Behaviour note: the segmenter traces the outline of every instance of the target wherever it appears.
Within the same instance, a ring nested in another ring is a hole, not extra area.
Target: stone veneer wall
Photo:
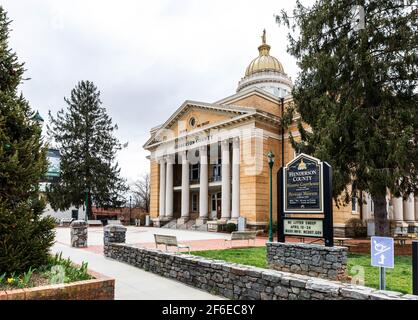
[[[267,244],[267,262],[270,268],[286,272],[290,272],[317,277],[335,280],[345,280],[348,278],[347,271],[347,247],[326,247],[322,245],[299,243],[285,243],[273,242]]]
[[[71,239],[71,246],[74,247],[78,248],[87,247],[88,227],[88,225],[86,221],[82,220],[74,220],[70,225],[71,229],[70,233]]]
[[[108,243],[105,247],[105,256],[121,261],[165,277],[171,278],[214,294],[218,294],[231,299],[257,299],[266,300],[275,299],[334,300],[351,299],[360,300],[364,299],[383,300],[402,299],[417,300],[418,296],[408,295],[397,292],[384,291],[302,275],[241,265],[218,260],[208,259],[191,255],[172,252],[165,252],[158,250],[141,248],[121,243]]]

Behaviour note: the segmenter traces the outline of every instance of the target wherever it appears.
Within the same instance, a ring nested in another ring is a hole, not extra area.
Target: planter
[[[88,272],[94,279],[80,281],[64,284],[56,284],[29,288],[9,290],[7,291],[0,291],[0,300],[114,300],[114,294],[115,280],[93,271],[89,270]]]

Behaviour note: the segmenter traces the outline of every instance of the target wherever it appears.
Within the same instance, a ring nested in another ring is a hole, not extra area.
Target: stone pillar
[[[208,147],[204,146],[199,149],[200,163],[200,178],[199,201],[199,218],[196,222],[197,225],[200,225],[206,223],[208,216],[208,163],[207,148]]]
[[[165,161],[164,159],[160,159],[159,164],[160,162],[160,183],[159,202],[159,218],[164,218],[165,214],[165,208],[166,194],[165,196],[166,188],[166,174]]]
[[[174,155],[171,155],[166,158],[167,163],[166,174],[166,195],[165,212],[166,218],[171,220],[173,217],[173,173]]]
[[[108,225],[104,227],[104,255],[108,257],[109,256],[111,256],[111,248],[110,244],[115,243],[125,243],[126,239],[126,232],[127,228],[125,226],[121,225]]]
[[[182,164],[182,176],[181,197],[181,218],[179,222],[179,223],[183,223],[188,220],[190,211],[189,208],[189,192],[190,194],[189,185],[189,164],[186,151],[181,152]]]
[[[232,203],[231,220],[236,223],[240,215],[240,141],[237,136],[233,141],[232,164]]]
[[[226,220],[230,219],[231,212],[230,209],[230,199],[231,195],[230,192],[231,188],[230,179],[230,169],[229,146],[229,139],[227,139],[222,141],[221,147],[222,161],[222,199],[221,218]]]
[[[74,220],[70,225],[71,231],[70,236],[71,234],[71,246],[74,247],[78,248],[87,247],[88,229],[88,225],[86,221],[84,220]]]

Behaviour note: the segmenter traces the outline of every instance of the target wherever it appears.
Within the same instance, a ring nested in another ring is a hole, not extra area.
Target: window
[[[373,212],[374,212],[374,204],[373,200],[370,199],[370,211]]]
[[[357,211],[358,204],[358,200],[356,196],[354,196],[354,198],[353,196],[351,200],[352,204],[352,212],[357,212],[358,210]]]
[[[211,210],[212,212],[216,211],[216,194],[212,194],[211,197]]]
[[[189,120],[189,124],[193,129],[196,125],[196,119],[193,117],[192,116]]]
[[[199,172],[200,168],[199,164],[194,164],[190,166],[190,181],[198,181],[199,179]]]
[[[192,210],[193,212],[197,212],[198,210],[198,195],[197,193],[193,193],[192,196]]]

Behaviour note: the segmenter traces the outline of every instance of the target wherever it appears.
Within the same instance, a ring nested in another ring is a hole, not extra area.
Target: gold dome
[[[269,52],[271,47],[266,43],[266,33],[264,29],[262,37],[262,44],[258,48],[259,52],[259,56],[250,63],[246,70],[245,77],[259,72],[268,71],[275,71],[281,73],[285,73],[282,65],[274,56],[270,56]]]

